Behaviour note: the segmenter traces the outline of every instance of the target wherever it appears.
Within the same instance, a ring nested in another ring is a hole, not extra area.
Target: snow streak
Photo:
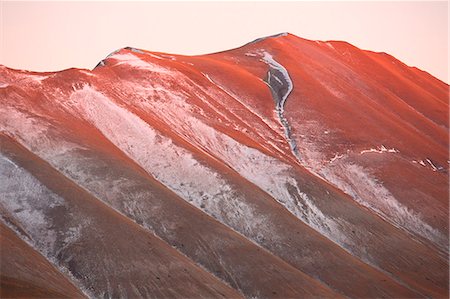
[[[269,87],[271,91],[276,104],[275,108],[280,124],[283,126],[285,137],[288,142],[292,152],[296,158],[301,162],[301,159],[297,147],[296,141],[292,138],[291,129],[288,121],[284,114],[284,107],[287,99],[293,89],[293,84],[291,79],[286,69],[279,63],[274,59],[272,55],[264,51],[262,54],[262,61],[269,65],[269,69],[267,75],[266,82]]]

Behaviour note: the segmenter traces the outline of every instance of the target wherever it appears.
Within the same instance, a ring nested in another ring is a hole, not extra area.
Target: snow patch
[[[44,256],[60,271],[69,277],[72,282],[89,298],[94,298],[91,292],[87,290],[82,282],[78,279],[63,265],[65,261],[59,261],[57,257],[58,253],[78,240],[81,235],[82,228],[89,225],[89,220],[87,219],[73,227],[67,224],[67,230],[54,223],[52,214],[59,209],[66,209],[65,200],[54,193],[45,186],[27,171],[13,163],[6,157],[2,154],[0,154],[0,202],[1,209],[5,210],[26,233],[26,235],[22,234],[15,226],[2,219],[18,236],[30,246]]]
[[[18,166],[2,154],[0,154],[0,195],[0,206],[5,210],[17,221],[32,239],[39,251],[44,253],[44,255],[49,256],[54,253],[57,236],[57,232],[50,219],[47,215],[48,212],[57,207],[64,206],[64,200],[49,190],[30,174],[26,171]]]
[[[19,166],[11,160],[5,156],[1,156],[1,158],[5,160],[5,161],[10,163],[11,164],[15,167],[18,168]]]
[[[329,42],[325,42],[325,45],[329,47],[330,49],[335,50],[334,46],[330,43]]]
[[[135,68],[140,69],[146,70],[158,73],[167,74],[171,73],[172,72],[168,69],[163,67],[143,60],[136,56],[131,53],[126,53],[122,54],[116,53],[109,57],[111,58],[117,61],[118,61],[117,65],[125,64]]]
[[[438,169],[433,163],[430,159],[427,158],[426,161],[431,166],[433,171],[437,171]]]
[[[425,222],[419,213],[405,206],[401,203],[374,177],[364,168],[356,164],[343,162],[337,164],[332,168],[324,168],[319,172],[325,179],[352,197],[360,204],[372,210],[383,218],[397,227],[411,232],[421,236],[433,242],[442,248],[446,248],[446,240],[445,235]]]
[[[143,51],[139,49],[131,47],[126,47],[125,49],[129,50],[135,53],[146,55],[160,60],[164,60],[163,59],[162,57],[152,53]]]
[[[129,50],[136,53],[142,54],[146,54],[145,52],[139,49],[131,47],[125,47],[125,49]]]
[[[80,70],[80,72],[90,77],[95,77],[95,74],[90,71],[82,70]]]
[[[16,78],[17,82],[14,83],[22,82],[21,83],[25,82],[31,84],[35,84],[42,85],[42,81],[43,81],[55,75],[43,75],[35,73],[35,74],[28,72],[27,73],[23,73],[19,75],[21,76]]]
[[[145,54],[156,59],[162,60],[164,59],[160,56],[150,53],[147,53]]]
[[[344,157],[344,155],[340,155],[336,153],[334,157],[329,160],[329,163],[332,163],[338,159],[340,159]]]
[[[74,92],[71,97],[73,107],[95,126],[113,143],[154,177],[187,201],[206,212],[220,221],[236,227],[244,225],[254,227],[258,220],[263,223],[263,217],[256,215],[251,207],[246,204],[226,181],[216,172],[200,162],[188,151],[174,144],[171,139],[162,135],[137,116],[116,104],[89,86],[85,86],[82,90]],[[246,219],[254,224],[251,225],[242,220]],[[235,215],[246,215],[237,217]]]
[[[445,239],[445,235],[436,228],[434,228],[424,221],[419,212],[413,210],[404,205],[395,198],[393,194],[366,169],[347,160],[345,154],[343,158],[334,159],[332,163],[324,163],[319,161],[326,161],[314,141],[309,141],[303,138],[300,143],[303,160],[303,165],[314,174],[335,186],[350,196],[357,202],[373,211],[388,222],[401,229],[429,240],[435,244],[440,248],[445,250],[447,241]],[[393,147],[389,149],[382,144],[380,147],[363,151],[361,154],[370,153],[398,153],[399,151]],[[426,166],[425,162],[421,160],[420,165]],[[302,130],[307,130],[310,128],[306,127]]]
[[[295,139],[291,135],[291,129],[288,121],[284,114],[284,107],[287,99],[293,89],[293,84],[287,70],[281,64],[276,61],[270,53],[260,50],[258,54],[262,55],[262,61],[269,65],[269,69],[267,76],[267,83],[272,93],[275,103],[275,111],[278,117],[279,121],[283,128],[285,137],[294,156],[300,161],[302,161],[298,151]]]
[[[289,34],[287,32],[283,32],[281,33],[280,33],[272,35],[259,38],[258,38],[253,41],[248,43],[247,45],[257,43],[265,40],[269,38],[276,38],[286,36]]]
[[[52,156],[57,151],[62,152],[71,150],[75,148],[83,148],[82,146],[63,140],[58,140],[54,138],[50,124],[45,122],[44,118],[40,115],[36,114],[32,111],[25,112],[20,109],[6,106],[0,106],[0,131],[8,132],[8,135],[17,139],[20,143],[25,145],[33,152],[41,156]]]
[[[377,148],[372,148],[368,150],[363,150],[359,153],[361,154],[370,153],[386,153],[384,152],[393,153],[399,153],[398,149],[392,148],[389,149],[382,145]]]
[[[445,172],[445,168],[442,166],[437,165],[430,160],[432,159],[426,158],[424,162],[424,160],[418,160],[420,161],[414,160],[410,161],[415,164],[419,164],[423,167],[431,168],[431,170],[435,172],[437,171],[441,172]],[[450,164],[448,160],[447,163],[449,163]]]

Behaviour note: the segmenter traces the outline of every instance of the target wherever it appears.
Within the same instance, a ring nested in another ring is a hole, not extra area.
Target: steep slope
[[[70,279],[89,296],[224,297],[275,297],[282,298],[315,297],[448,297],[448,85],[387,55],[361,50],[344,42],[314,42],[286,34],[261,39],[234,50],[202,56],[182,56],[125,48],[110,54],[93,71],[72,69],[55,73],[36,73],[12,70],[4,67],[0,68],[1,194],[0,209],[3,221],[57,267],[66,269]],[[25,276],[24,285],[35,286]]]
[[[35,296],[45,298],[84,298],[85,296],[65,277],[56,269],[43,257],[17,236],[15,233],[2,223],[0,224],[1,234],[0,238],[1,248],[0,254],[2,271],[0,281],[0,294],[1,298],[27,298]]]

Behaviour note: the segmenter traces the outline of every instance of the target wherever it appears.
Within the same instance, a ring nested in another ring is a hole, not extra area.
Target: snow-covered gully
[[[275,109],[278,119],[284,130],[284,134],[287,141],[294,156],[300,161],[302,161],[298,151],[296,141],[291,136],[291,131],[289,123],[284,114],[284,107],[288,97],[293,89],[293,83],[286,68],[275,60],[272,55],[265,51],[261,53],[262,57],[262,61],[266,63],[269,67],[265,81],[272,93],[273,98],[275,102]]]

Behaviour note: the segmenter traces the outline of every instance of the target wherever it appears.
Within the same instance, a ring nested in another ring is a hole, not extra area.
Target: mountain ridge
[[[346,296],[351,297],[445,297],[448,293],[448,122],[448,91],[442,83],[383,55],[373,54],[348,44],[309,41],[289,34],[274,38],[269,37],[231,50],[206,55],[186,56],[123,48],[110,54],[93,71],[73,69],[52,73],[16,72],[4,67],[0,69],[0,130],[42,161],[81,188],[98,201],[155,235],[160,240],[227,285],[231,295],[233,290],[246,297]],[[38,171],[29,177],[27,170],[9,165],[5,142],[0,148],[4,183],[0,184],[2,221],[9,214],[39,245],[48,226],[57,239],[38,248],[51,256],[60,251],[74,257],[71,264],[56,255],[56,264],[66,266],[94,296],[121,294],[144,297],[171,291],[160,281],[162,273],[170,271],[169,265],[161,264],[156,278],[136,286],[114,277],[114,271],[130,262],[112,253],[115,262],[95,261],[112,273],[97,275],[88,255],[70,252],[80,238],[86,247],[95,246],[95,237],[110,229],[99,224],[89,227],[76,221],[91,213],[78,207],[79,199],[39,191],[31,196],[26,190],[47,190]],[[77,216],[71,224],[58,224],[58,208]],[[151,251],[136,251],[142,242],[134,239],[137,248],[129,248],[129,254],[154,259]],[[38,231],[30,224],[25,213],[42,215],[36,218]],[[136,281],[149,274],[134,263]],[[111,234],[118,248],[124,248],[124,236]],[[202,281],[196,281],[197,290],[205,290]],[[260,263],[251,263],[250,251]],[[19,200],[18,189],[28,196]],[[7,176],[11,168],[17,177]]]
[[[324,44],[330,43],[331,44],[344,44],[355,48],[364,52],[377,54],[380,55],[386,55],[391,58],[397,61],[402,63],[409,68],[416,69],[421,72],[424,72],[428,75],[446,85],[449,86],[449,84],[441,79],[437,78],[427,71],[415,66],[405,64],[399,59],[385,51],[374,51],[367,49],[363,49],[346,41],[342,40],[320,40],[308,39],[297,36],[289,32],[282,32],[258,38],[250,42],[238,47],[216,52],[202,54],[190,55],[186,55],[178,53],[172,53],[162,52],[147,50],[130,46],[125,46],[113,51],[104,58],[98,62],[96,66],[91,69],[85,68],[72,67],[65,69],[53,71],[34,71],[30,70],[20,69],[11,68],[5,65],[0,64],[0,67],[5,67],[12,71],[21,71],[34,73],[38,74],[39,73],[47,74],[48,73],[57,73],[74,69],[79,70],[89,71],[93,71],[97,65],[101,63],[101,61],[108,58],[112,54],[121,50],[128,50],[132,51],[132,49],[153,54],[159,54],[179,56],[185,56],[189,57],[204,56],[212,55],[235,50],[239,49],[251,44],[269,39],[277,38],[287,36],[302,40]]]

